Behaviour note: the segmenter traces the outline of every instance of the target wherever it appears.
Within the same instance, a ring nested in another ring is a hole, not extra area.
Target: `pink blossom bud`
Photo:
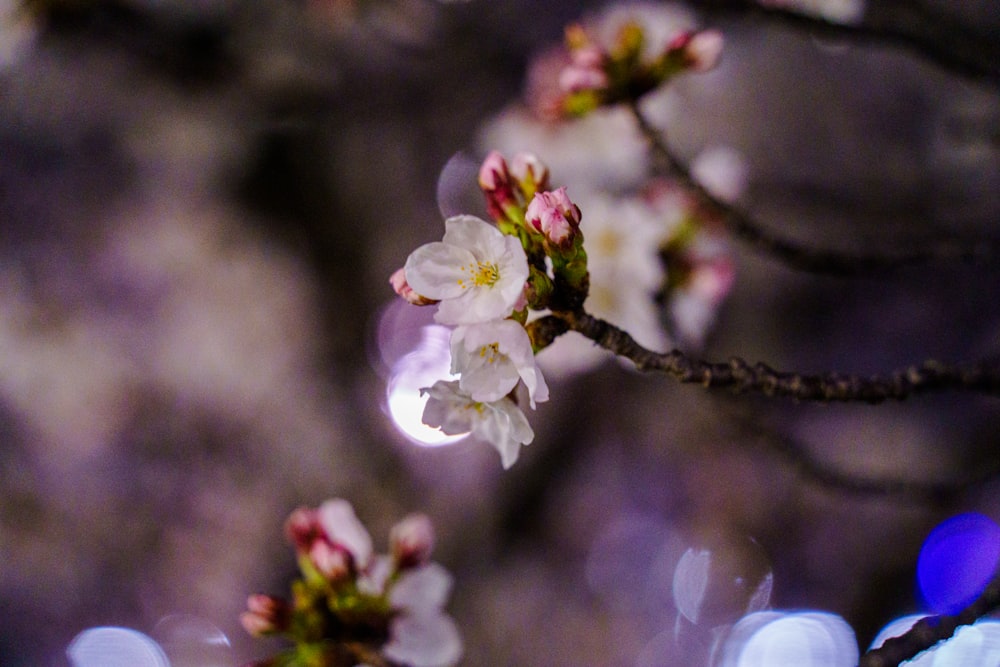
[[[331,582],[342,581],[351,575],[351,557],[349,553],[324,539],[315,541],[308,552],[309,559],[318,572]]]
[[[573,63],[562,70],[559,77],[559,85],[562,90],[571,93],[589,90],[601,90],[608,87],[609,81],[607,74],[600,68],[583,66]]]
[[[252,594],[247,601],[247,611],[240,614],[240,621],[246,631],[253,636],[260,636],[283,631],[288,628],[290,617],[290,609],[287,602],[279,598],[262,594]]]
[[[406,280],[404,268],[400,268],[391,275],[389,281],[395,292],[409,303],[413,305],[423,306],[437,304],[438,300],[431,299],[423,296],[414,291],[408,284]]]
[[[489,153],[482,164],[479,171],[478,180],[480,187],[486,192],[493,192],[508,185],[510,180],[510,176],[506,162],[502,155],[499,151],[494,150]]]
[[[548,188],[549,172],[548,168],[535,154],[522,152],[515,155],[510,164],[510,174],[523,185],[530,185],[533,191],[544,190]]]
[[[420,514],[411,514],[395,525],[390,532],[390,549],[393,557],[399,569],[413,568],[426,563],[433,548],[434,540],[434,533],[432,523],[426,515]]]
[[[716,30],[704,30],[691,36],[684,48],[684,58],[687,65],[692,71],[701,72],[713,69],[719,62],[724,44],[724,38],[721,32]]]
[[[299,507],[290,514],[285,523],[285,531],[287,536],[299,553],[308,551],[315,539],[322,534],[322,528],[318,522],[318,516],[316,510],[305,507]]]
[[[526,213],[526,220],[535,230],[543,234],[549,242],[555,245],[564,247],[570,244],[577,231],[581,217],[580,210],[568,197],[565,186],[553,191],[537,193],[528,206]]]

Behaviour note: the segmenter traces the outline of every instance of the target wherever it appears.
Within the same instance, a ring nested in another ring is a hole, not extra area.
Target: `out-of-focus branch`
[[[932,647],[939,642],[951,638],[959,626],[972,624],[978,619],[1000,608],[1000,578],[996,578],[977,600],[958,614],[950,616],[930,616],[919,621],[907,632],[900,636],[886,640],[881,647],[871,650],[861,656],[859,667],[884,667],[895,666]]]
[[[861,21],[847,25],[777,7],[763,6],[755,0],[691,0],[691,5],[709,10],[753,15],[797,28],[808,30],[813,34],[858,41],[886,43],[904,48],[961,76],[1000,87],[1000,42],[995,35],[973,32],[970,26],[957,21],[946,13],[932,10],[920,2],[893,0],[867,0]]]
[[[928,248],[907,253],[889,254],[855,254],[811,248],[772,234],[749,214],[738,207],[721,200],[710,192],[693,177],[689,169],[669,148],[660,130],[652,125],[635,102],[628,105],[643,135],[650,145],[655,168],[673,176],[705,206],[719,214],[734,236],[762,253],[773,256],[790,267],[812,273],[844,276],[873,274],[933,261],[983,262],[1000,254],[1000,240],[984,239],[966,243],[950,242],[939,242]]]
[[[810,452],[808,446],[790,435],[778,432],[761,424],[755,416],[748,413],[736,416],[743,433],[759,441],[782,457],[804,478],[824,488],[851,494],[883,497],[939,505],[958,494],[1000,475],[1000,460],[992,465],[978,467],[975,471],[946,481],[924,481],[910,480],[894,477],[869,477],[841,470],[819,459]]]
[[[865,377],[835,373],[805,374],[777,371],[762,363],[751,364],[735,356],[726,363],[714,363],[692,358],[677,349],[666,353],[657,353],[642,347],[624,330],[582,311],[572,312],[566,311],[545,317],[564,321],[569,330],[577,331],[606,349],[632,361],[641,370],[662,372],[683,383],[699,384],[707,388],[727,388],[736,393],[753,393],[813,402],[854,402],[875,404],[890,400],[902,400],[918,394],[947,391],[969,391],[1000,396],[1000,362],[985,361],[965,366],[950,366],[931,360],[881,376]],[[556,323],[552,323],[553,330],[562,327]],[[549,327],[548,322],[536,326]]]

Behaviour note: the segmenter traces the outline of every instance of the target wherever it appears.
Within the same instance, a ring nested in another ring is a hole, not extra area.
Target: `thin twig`
[[[862,42],[886,44],[904,49],[957,75],[993,86],[1000,86],[1000,44],[994,35],[973,32],[972,26],[960,23],[942,12],[933,12],[922,3],[892,0],[867,0],[864,13],[858,22],[848,24],[831,21],[775,6],[764,6],[756,0],[692,0],[693,5],[712,11],[748,14],[810,32],[814,35]]]
[[[978,619],[1000,608],[1000,577],[991,583],[977,600],[956,615],[931,616],[918,621],[909,631],[898,637],[888,639],[880,647],[867,652],[860,658],[859,667],[890,667],[910,659],[940,642],[949,639],[960,626],[972,624]]]
[[[929,249],[897,254],[860,254],[814,249],[772,234],[749,214],[736,206],[723,201],[711,193],[694,178],[689,169],[670,149],[660,131],[652,125],[635,102],[628,105],[643,135],[649,143],[657,169],[673,175],[705,206],[720,215],[733,235],[762,253],[773,256],[792,268],[813,273],[844,276],[873,274],[933,261],[953,261],[972,262],[983,261],[1000,253],[1000,241],[980,240],[965,244],[953,243],[939,243]]]
[[[707,388],[727,388],[736,393],[751,393],[815,402],[854,402],[875,404],[890,400],[901,400],[920,394],[953,390],[973,391],[990,395],[1000,395],[1000,362],[984,360],[968,366],[951,366],[930,360],[881,376],[862,377],[857,375],[836,373],[806,374],[777,371],[762,363],[751,364],[735,356],[726,363],[714,363],[692,358],[677,349],[666,353],[656,353],[641,346],[625,331],[605,321],[580,311],[576,312],[561,312],[548,316],[563,320],[570,329],[582,334],[602,347],[630,360],[641,370],[662,372],[683,383],[699,384]]]

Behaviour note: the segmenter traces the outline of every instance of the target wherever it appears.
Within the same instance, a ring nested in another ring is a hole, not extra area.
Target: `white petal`
[[[410,254],[404,266],[407,283],[417,294],[434,299],[450,299],[461,295],[469,286],[467,282],[463,284],[463,279],[468,277],[460,270],[465,266],[475,263],[475,259],[471,252],[461,247],[441,242],[435,242],[420,246]]]
[[[504,399],[488,405],[489,411],[486,418],[476,424],[475,433],[492,444],[499,451],[504,469],[508,469],[515,463],[519,456],[521,444],[527,444],[531,442],[534,434],[523,412],[509,399]]]
[[[414,616],[405,615],[394,619],[390,627],[391,639],[383,648],[382,652],[384,656],[393,661],[413,667],[450,667],[457,664],[462,654],[462,645],[460,635],[451,618],[443,614],[430,614]]]
[[[318,510],[318,520],[329,538],[334,543],[344,547],[351,553],[358,567],[364,569],[369,563],[373,553],[373,545],[372,540],[367,530],[357,517],[350,503],[342,499],[332,499],[323,503]]]
[[[444,567],[437,563],[431,562],[406,573],[394,584],[390,591],[389,598],[391,606],[395,609],[416,613],[438,611],[445,605],[453,584],[453,577]]]
[[[468,215],[460,215],[449,218],[445,221],[446,232],[443,239],[444,243],[464,248],[473,254],[476,260],[493,262],[500,257],[505,246],[503,233],[493,225],[474,216]]]
[[[474,417],[478,417],[478,413],[473,407],[474,401],[460,390],[458,381],[442,381],[436,382],[433,386],[422,391],[428,393],[429,397],[422,415],[422,422],[430,426],[439,428],[447,435],[456,435],[467,433],[472,430]]]

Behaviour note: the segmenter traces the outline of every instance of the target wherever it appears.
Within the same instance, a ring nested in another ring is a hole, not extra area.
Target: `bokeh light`
[[[996,574],[1000,563],[1000,525],[985,515],[977,513],[967,513],[955,516],[939,524],[929,535],[922,546],[917,565],[917,576],[920,589],[928,608],[936,613],[947,614],[956,614],[979,597]]]
[[[1000,620],[984,619],[972,625],[959,627],[952,638],[933,647],[905,663],[907,667],[953,667],[980,666],[995,667],[1000,665]],[[910,615],[895,620],[886,625],[873,640],[870,649],[881,647],[886,640],[902,635],[925,616],[919,615]]]
[[[235,659],[228,637],[216,626],[207,620],[194,615],[184,614],[172,614],[161,619],[151,632],[151,636],[159,645],[167,656],[171,667],[228,667],[234,663]]]
[[[119,627],[95,627],[87,630],[76,636],[67,649],[67,655],[73,667],[171,667],[171,663],[159,645],[147,635],[131,629]]]
[[[433,385],[436,381],[450,378],[450,354],[449,350],[450,330],[440,325],[428,325],[421,329],[420,342],[416,350],[402,357],[395,365],[387,387],[387,404],[389,413],[397,429],[411,441],[421,446],[438,446],[453,443],[465,438],[469,434],[448,435],[423,423],[422,416],[428,397],[421,394],[420,389]]]
[[[826,612],[782,612],[754,612],[744,617],[733,627],[720,652],[716,667],[854,667],[858,662],[860,655],[853,629],[840,617]]]
[[[769,601],[773,583],[773,575],[768,558],[758,543],[751,538],[715,540],[708,545],[688,548],[678,563],[673,578],[674,602],[682,615],[694,624],[709,627],[732,623],[745,614],[765,608]]]

